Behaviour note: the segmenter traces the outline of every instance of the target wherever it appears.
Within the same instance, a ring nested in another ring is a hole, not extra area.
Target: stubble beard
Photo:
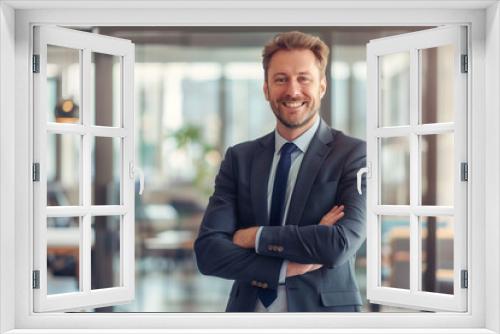
[[[319,111],[320,107],[309,110],[302,121],[294,122],[289,121],[282,115],[280,110],[279,105],[275,105],[271,103],[271,108],[276,117],[279,121],[282,124],[286,127],[290,129],[295,129],[300,128],[309,123]]]

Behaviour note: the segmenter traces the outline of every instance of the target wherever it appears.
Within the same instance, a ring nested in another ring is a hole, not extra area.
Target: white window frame
[[[445,310],[462,312],[467,310],[467,289],[461,287],[461,270],[467,270],[467,182],[461,180],[460,164],[467,161],[467,79],[470,73],[462,73],[461,56],[467,54],[467,30],[465,26],[450,25],[372,40],[367,47],[368,86],[367,145],[367,163],[371,168],[371,176],[367,181],[367,297],[371,302],[419,309],[441,311]],[[453,70],[452,75],[454,115],[452,122],[433,124],[420,124],[419,117],[421,110],[421,77],[420,50],[446,45],[453,45]],[[421,290],[422,265],[421,253],[421,233],[419,216],[453,216],[453,294],[445,294],[425,291]],[[427,134],[449,134],[453,136],[454,175],[453,180],[454,204],[450,206],[423,206],[419,197],[421,180],[421,159],[419,137]],[[379,57],[403,52],[409,54],[409,125],[393,126],[384,126],[379,124],[380,116]],[[409,220],[409,289],[401,289],[381,286],[381,219],[382,215],[407,216]],[[383,205],[381,198],[380,141],[384,138],[406,138],[410,157],[409,168],[409,205]]]
[[[134,60],[134,45],[127,40],[52,26],[38,26],[34,28],[33,50],[39,57],[39,73],[33,74],[34,145],[34,162],[39,163],[39,181],[33,184],[34,202],[34,245],[33,268],[39,272],[39,288],[34,290],[34,312],[79,310],[89,307],[114,305],[133,301],[135,284],[134,193],[134,119],[133,104],[134,86],[133,82]],[[78,52],[79,58],[81,86],[79,90],[81,112],[79,124],[71,124],[50,122],[47,98],[47,45],[69,48]],[[78,292],[54,294],[47,294],[47,250],[48,240],[47,217],[79,217],[79,274]],[[47,206],[47,138],[48,134],[73,135],[80,139],[79,144],[79,204],[72,206]],[[120,124],[112,127],[92,125],[91,120],[91,64],[93,52],[115,56],[120,59]],[[91,224],[93,216],[119,216],[119,257],[120,261],[118,286],[101,289],[91,289],[91,262],[92,230]],[[119,160],[117,164],[120,177],[120,203],[116,205],[92,205],[91,200],[91,162],[92,138],[115,138],[119,140]]]
[[[345,1],[285,2],[273,0],[262,2],[239,1],[233,2],[188,0],[184,2],[130,1],[76,1],[72,2],[11,0],[0,2],[0,161],[0,333],[41,333],[45,332],[78,333],[115,333],[127,328],[127,333],[151,332],[155,328],[167,333],[182,332],[174,328],[190,328],[190,333],[251,332],[266,333],[279,327],[286,330],[272,332],[315,333],[361,332],[366,333],[408,332],[415,333],[500,333],[500,294],[499,231],[500,209],[499,146],[500,72],[500,10],[497,1],[378,1]],[[316,26],[362,26],[468,24],[471,30],[470,46],[472,79],[469,91],[468,141],[469,161],[469,253],[470,263],[468,313],[404,314],[194,314],[37,314],[32,313],[31,262],[33,203],[29,200],[32,189],[31,175],[32,139],[33,134],[30,67],[31,33],[33,24],[48,24],[96,26],[142,25],[201,26],[217,25],[266,26]],[[486,267],[485,248],[490,256]],[[11,68],[15,60],[15,70]]]

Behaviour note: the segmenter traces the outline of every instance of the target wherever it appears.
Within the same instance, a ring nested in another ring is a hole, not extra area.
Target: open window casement
[[[129,302],[134,299],[134,191],[133,88],[134,46],[130,41],[58,27],[41,26],[34,29],[33,63],[34,129],[34,233],[33,276],[34,312],[79,310]],[[103,94],[112,95],[112,99],[103,98]],[[49,290],[55,285],[57,292]]]
[[[368,81],[367,160],[371,169],[367,184],[367,257],[368,261],[367,296],[372,303],[435,311],[467,311],[467,152],[466,129],[467,105],[467,62],[466,27],[445,26],[371,41],[367,46]]]

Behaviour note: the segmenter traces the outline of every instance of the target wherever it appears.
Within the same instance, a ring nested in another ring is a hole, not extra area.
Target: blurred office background
[[[281,27],[101,27],[87,29],[93,32],[131,40],[135,45],[135,130],[136,164],[144,171],[146,188],[142,196],[136,196],[136,294],[134,303],[91,310],[101,312],[224,312],[232,281],[204,276],[198,272],[194,258],[193,245],[208,199],[213,189],[214,178],[224,153],[229,146],[264,135],[274,129],[274,117],[262,92],[263,78],[261,51],[264,44],[277,32],[296,29]],[[349,135],[365,139],[366,125],[366,44],[372,39],[414,31],[423,27],[306,27],[298,29],[320,36],[332,49],[327,70],[329,89],[323,100],[321,114],[326,122]],[[48,47],[49,100],[52,122],[79,122],[79,54],[73,50]],[[49,294],[78,291],[78,247],[72,247],[71,240],[78,240],[77,220],[55,218],[49,222],[48,268],[49,274]],[[79,191],[78,180],[80,143],[69,136],[53,135],[48,140],[50,166],[48,170],[48,205],[74,205]],[[93,124],[107,126],[120,125],[120,64],[118,58],[96,53],[93,57],[92,97],[93,105]],[[388,217],[383,224],[382,285],[408,288],[409,246],[408,220],[404,217]],[[115,286],[119,261],[119,221],[112,217],[96,217],[101,223],[93,222],[94,235],[92,250],[92,288]],[[93,143],[92,187],[94,204],[119,204],[119,174],[120,144],[109,138],[100,138]],[[450,254],[444,254],[449,247],[448,221],[429,218],[428,226],[433,226],[434,237],[427,251],[434,260],[425,275],[429,291],[452,293],[449,284]],[[398,188],[401,180],[409,177],[406,173],[384,176],[388,201],[406,201],[407,191]],[[364,245],[357,254],[356,272],[362,295],[366,299],[366,250]],[[406,72],[395,59],[391,82],[392,86],[404,85]],[[387,144],[382,158],[391,160],[402,147],[398,142]],[[369,304],[366,300],[362,311],[411,311]],[[436,172],[436,156],[429,153],[429,183]],[[449,141],[427,142],[429,152],[449,145]],[[435,194],[439,189],[429,187],[429,195]],[[395,163],[406,165],[409,161],[403,160]]]

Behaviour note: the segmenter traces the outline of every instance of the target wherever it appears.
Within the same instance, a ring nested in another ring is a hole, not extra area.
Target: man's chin
[[[279,114],[275,114],[281,124],[290,129],[296,129],[301,128],[307,125],[313,119],[316,114],[316,113],[311,114],[313,115],[307,115],[310,116],[299,120],[295,120],[287,119],[281,115]]]

